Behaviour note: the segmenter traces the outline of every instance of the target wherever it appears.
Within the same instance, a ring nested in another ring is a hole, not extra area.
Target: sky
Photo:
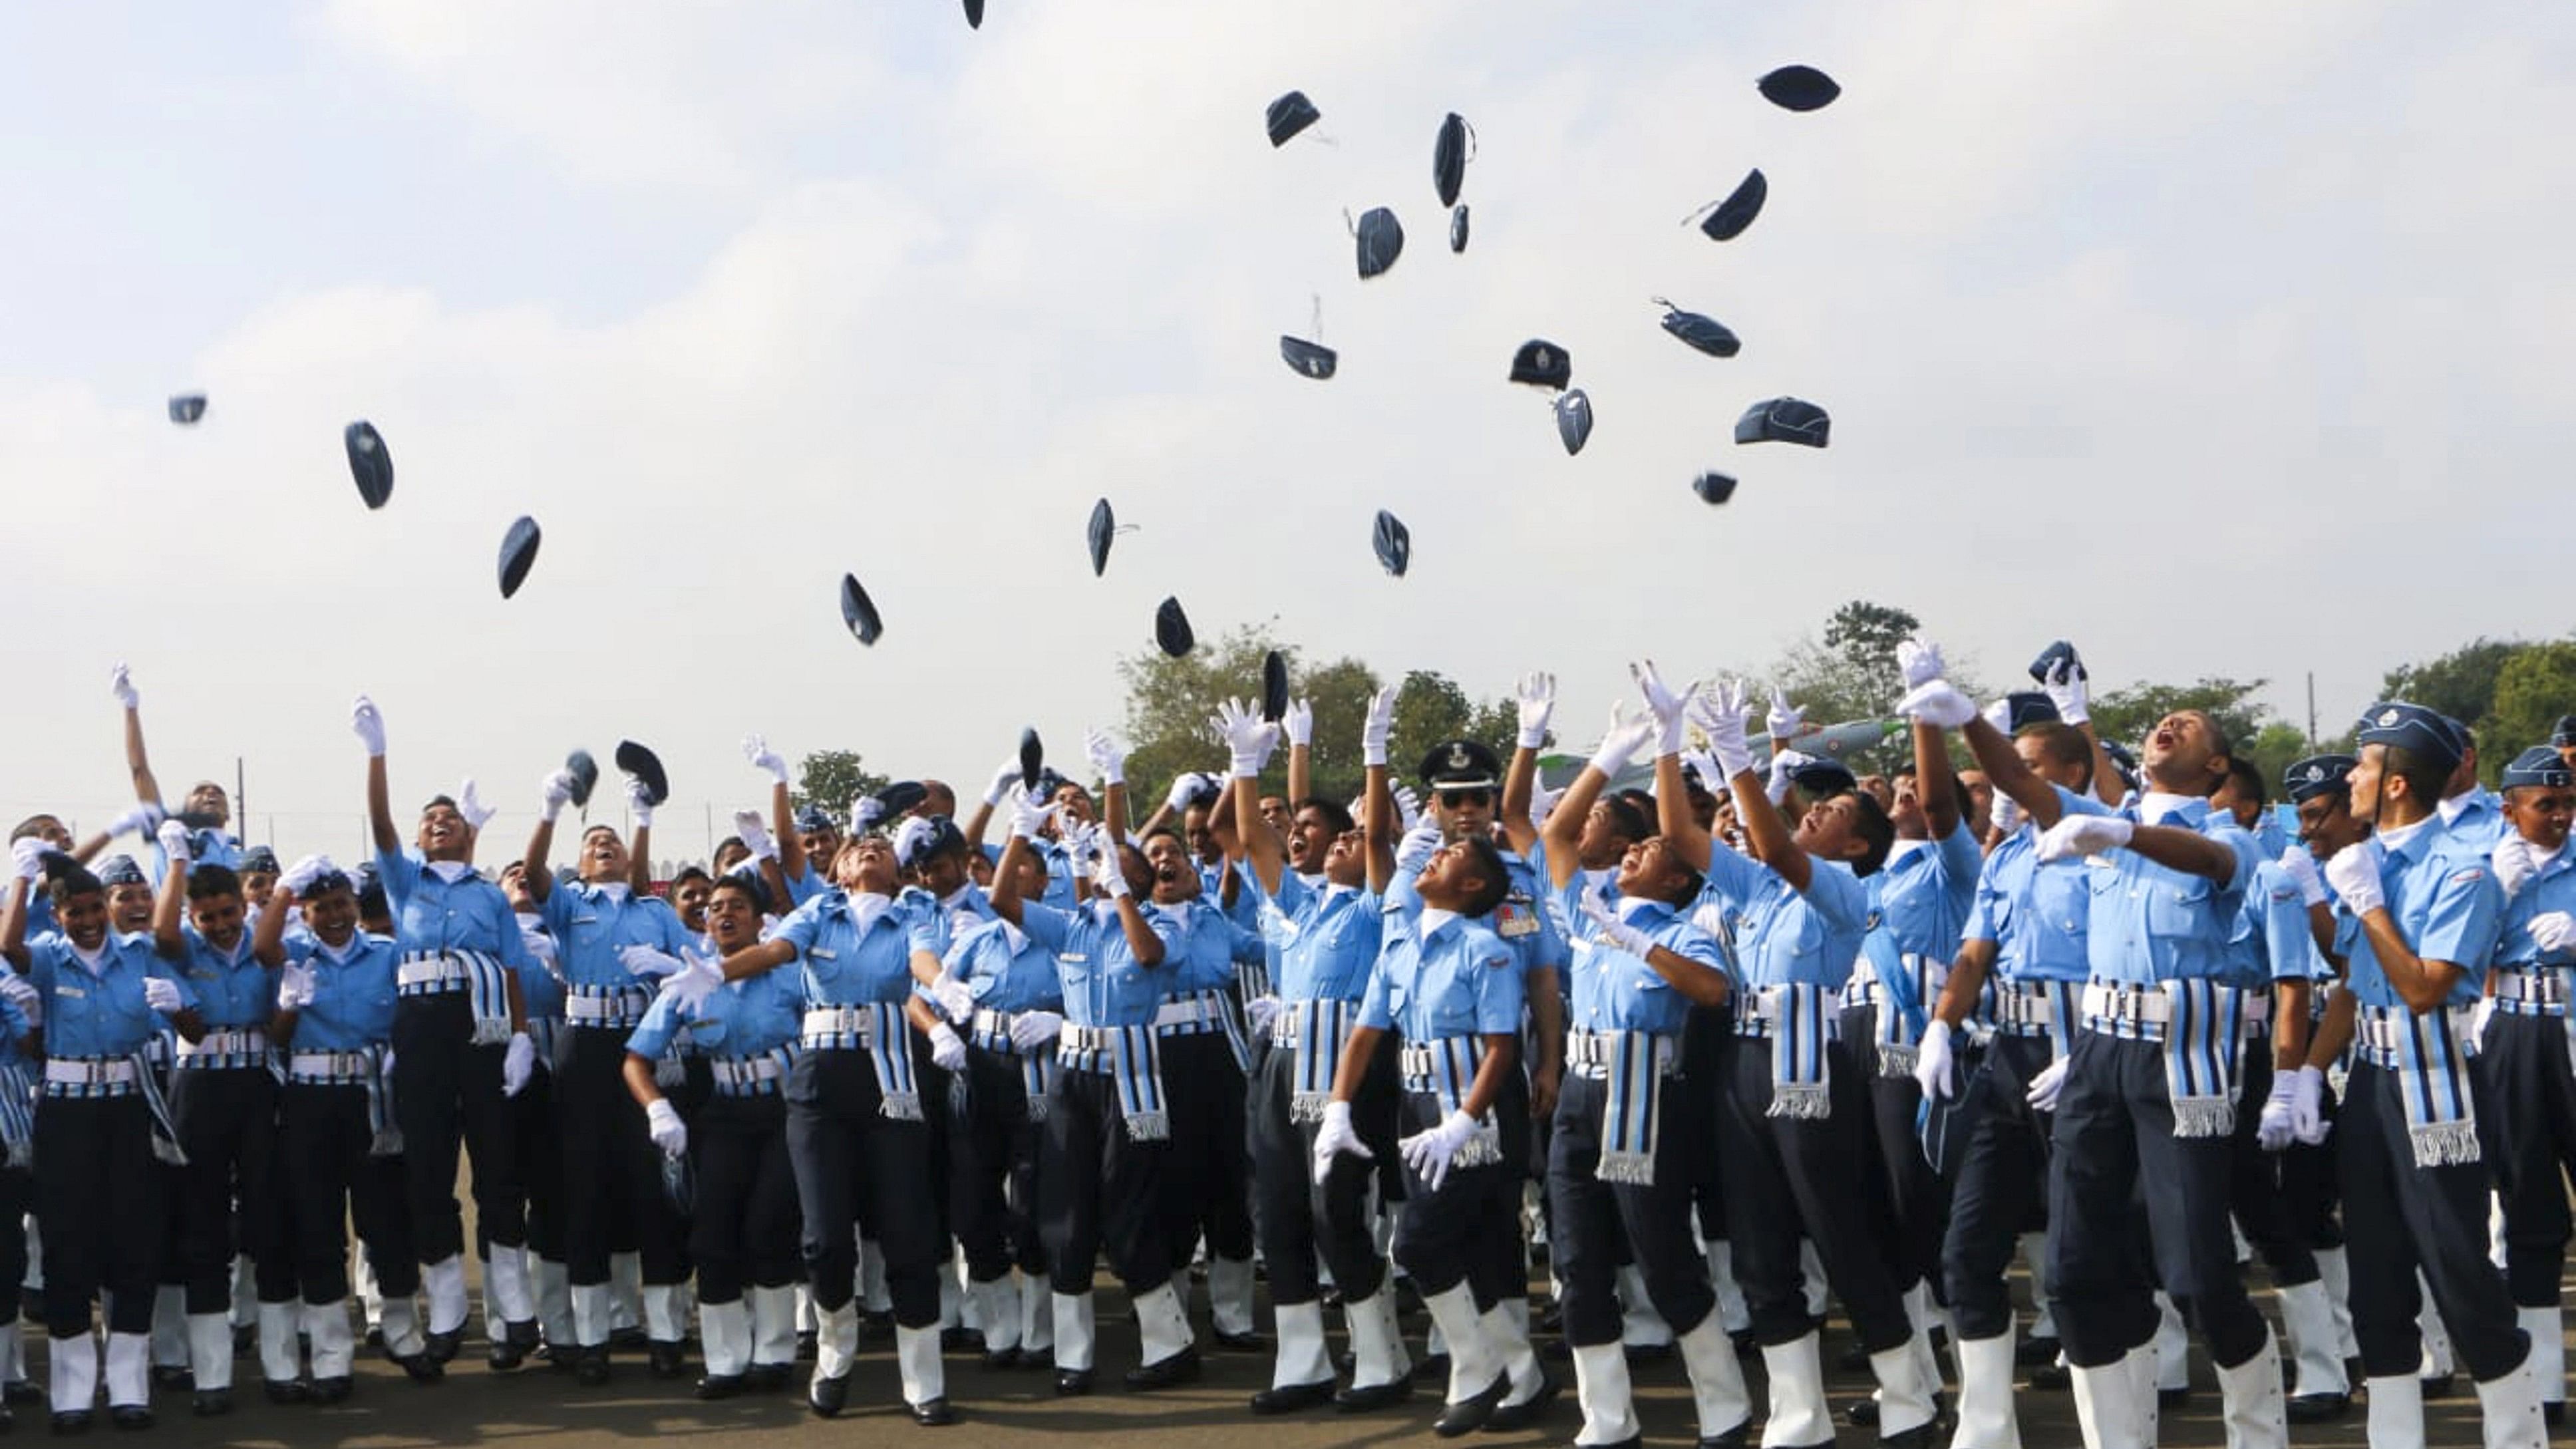
[[[345,721],[360,690],[385,711],[397,809],[477,775],[513,842],[566,749],[648,741],[675,777],[656,855],[703,852],[707,821],[765,796],[736,742],[756,730],[787,754],[853,747],[878,771],[975,787],[1030,725],[1066,743],[1122,714],[1116,661],[1150,644],[1155,603],[1176,594],[1205,637],[1263,620],[1316,656],[1446,672],[1481,697],[1540,667],[1561,679],[1560,735],[1581,742],[1644,655],[1676,677],[1762,663],[1851,597],[1900,605],[1993,680],[2058,636],[2077,641],[2100,682],[2258,676],[2295,721],[2310,671],[2331,733],[2389,668],[2477,637],[2561,634],[2576,277],[2562,257],[2576,202],[2576,8],[2495,3],[2082,6],[2011,0],[1741,6],[1512,0],[992,0],[977,32],[952,0],[363,0],[225,7],[101,0],[0,9],[0,603],[13,633],[1,816],[53,810],[95,827],[127,797],[109,667],[130,661],[164,787],[247,773],[251,838],[347,855],[359,845],[364,758]],[[1504,381],[1513,349],[1534,336],[1566,347],[1598,420],[1586,451],[1565,455],[1545,395]],[[1429,167],[1448,110],[1474,124],[1471,246],[1451,256]],[[1829,450],[1730,441],[1744,407],[1786,393],[1832,411]],[[1681,222],[1758,165],[1772,185],[1763,217],[1723,245]],[[361,506],[339,440],[355,418],[378,425],[397,465],[389,507]],[[1344,214],[1392,206],[1410,242],[1391,272],[1360,283]],[[1846,93],[1811,115],[1769,106],[1754,79],[1792,61],[1828,70]],[[1736,359],[1702,357],[1661,332],[1656,296],[1720,318],[1745,340]],[[524,513],[546,530],[530,582],[505,603],[492,572],[502,531]],[[864,580],[887,623],[872,649],[844,632],[835,600],[845,570]],[[1318,311],[1340,375],[1316,384],[1277,358]],[[1082,527],[1102,495],[1134,526],[1094,579]],[[1378,508],[1411,525],[1412,572],[1388,577],[1368,550]],[[1323,121],[1274,152],[1262,109],[1293,86]],[[1721,509],[1688,490],[1709,469],[1742,480]],[[200,426],[166,421],[180,390],[210,395]]]

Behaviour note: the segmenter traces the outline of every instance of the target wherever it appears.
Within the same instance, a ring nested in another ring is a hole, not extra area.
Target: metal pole
[[[2309,747],[2313,753],[2318,743],[2314,679],[2313,671],[2309,671],[2306,676],[2307,694],[2307,733]]]
[[[239,834],[246,845],[251,824],[246,801],[246,779],[243,757],[236,756],[236,786],[233,802],[233,815],[239,826]]]

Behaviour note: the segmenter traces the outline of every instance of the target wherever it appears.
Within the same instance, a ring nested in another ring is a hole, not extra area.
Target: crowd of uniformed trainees
[[[1937,647],[1902,648],[1912,762],[1883,780],[1797,754],[1798,708],[1632,670],[1641,693],[1559,795],[1536,779],[1556,703],[1548,675],[1520,683],[1516,751],[1445,742],[1403,783],[1390,771],[1391,691],[1369,702],[1359,801],[1310,793],[1311,711],[1228,705],[1210,723],[1228,768],[1184,777],[1135,829],[1118,744],[1093,732],[1087,784],[1007,763],[963,824],[945,785],[894,787],[840,816],[792,806],[787,765],[755,737],[744,752],[774,783],[706,868],[647,880],[653,787],[631,781],[633,833],[588,825],[558,868],[557,822],[588,782],[548,773],[534,835],[493,880],[477,868],[486,809],[471,785],[397,822],[381,714],[358,700],[374,856],[348,865],[241,844],[215,785],[164,811],[127,672],[114,675],[140,806],[88,842],[41,815],[17,827],[0,942],[0,1217],[0,1311],[39,1318],[49,1382],[35,1387],[14,1316],[0,1350],[8,1403],[47,1402],[56,1432],[150,1425],[155,1387],[228,1411],[238,1346],[275,1403],[346,1400],[361,1329],[417,1382],[439,1382],[470,1325],[458,1152],[469,1157],[489,1367],[544,1361],[588,1386],[639,1336],[650,1374],[720,1398],[802,1382],[813,1413],[843,1411],[865,1321],[890,1329],[903,1402],[921,1425],[953,1423],[944,1356],[1049,1373],[1058,1395],[1096,1390],[1095,1265],[1125,1288],[1140,1341],[1130,1392],[1189,1383],[1202,1369],[1187,1296],[1202,1261],[1214,1348],[1273,1356],[1250,1412],[1420,1415],[1442,1437],[1540,1424],[1572,1371],[1583,1446],[1638,1443],[1630,1364],[1679,1358],[1704,1446],[1834,1443],[1819,1326],[1837,1303],[1876,1391],[1841,1414],[1887,1445],[2011,1449],[2017,1381],[2065,1387],[2094,1449],[2152,1445],[2196,1332],[2214,1368],[2228,1445],[2271,1446],[2362,1401],[2373,1446],[2422,1445],[2425,1395],[2471,1380],[2487,1446],[2543,1445],[2565,1397],[2560,1298],[2576,1137],[2572,718],[2482,789],[2467,728],[2403,700],[2368,707],[2353,750],[2293,763],[2276,792],[2202,711],[2169,714],[2131,748],[2093,732],[2081,662],[2059,649],[2043,688],[1979,707],[1948,682]],[[2019,1338],[2007,1272],[2026,1260],[2040,1316]],[[2247,1256],[2263,1260],[2282,1334],[2248,1296]],[[1543,1239],[1548,1289],[1533,1325],[1530,1245]],[[1272,1333],[1256,1332],[1255,1262],[1267,1276]],[[1429,1336],[1408,1344],[1397,1307],[1419,1300]],[[1287,793],[1257,783],[1284,746]]]

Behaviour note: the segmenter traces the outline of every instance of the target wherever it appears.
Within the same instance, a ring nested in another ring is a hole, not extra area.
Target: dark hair
[[[1319,795],[1311,795],[1294,803],[1290,815],[1312,808],[1336,834],[1346,833],[1357,827],[1354,818],[1343,804]]]
[[[1603,803],[1611,807],[1615,827],[1631,841],[1642,840],[1654,834],[1659,809],[1650,792],[1627,788],[1604,797]]]
[[[443,806],[455,811],[459,808],[453,798],[445,794],[438,794],[430,798],[421,808],[419,813],[425,815],[432,810]]]
[[[9,838],[12,843],[18,840],[35,837],[43,834],[42,823],[49,821],[60,824],[58,817],[44,813],[28,817],[13,828]]]
[[[2081,767],[2084,771],[2084,788],[2091,788],[2094,759],[2093,745],[2078,728],[2056,721],[2044,721],[2027,725],[2015,733],[2015,739],[2032,739],[2038,741],[2045,757],[2058,764]]]
[[[2456,764],[2421,755],[2403,746],[2384,745],[2383,772],[2399,776],[2407,782],[2410,795],[2423,803],[2429,811],[2439,803]]]
[[[746,896],[756,911],[765,915],[771,909],[771,895],[765,883],[759,876],[728,871],[724,876],[712,878],[710,905],[714,895],[727,890],[737,891]],[[698,875],[704,876],[705,872],[699,870]]]
[[[695,864],[690,864],[682,867],[668,882],[668,890],[674,894],[679,887],[694,879],[712,881],[716,880],[707,869]]]
[[[1149,843],[1157,837],[1168,837],[1186,851],[1189,845],[1178,829],[1170,823],[1164,823],[1138,836],[1131,842],[1141,856]]]
[[[1511,890],[1508,869],[1499,850],[1490,839],[1480,836],[1466,836],[1459,843],[1467,848],[1472,863],[1484,878],[1484,882],[1460,908],[1462,914],[1472,917],[1486,917],[1502,905]]]
[[[2231,755],[2228,759],[2227,777],[2234,781],[2239,793],[2250,797],[2258,807],[2269,804],[2267,785],[2263,772],[2251,762]]]
[[[186,882],[186,896],[192,902],[228,895],[241,895],[242,889],[239,877],[230,868],[214,864],[202,864],[189,871]]]
[[[54,872],[49,885],[49,897],[57,909],[74,897],[85,894],[104,894],[106,887],[98,877],[83,866],[74,864]]]
[[[1895,838],[1894,828],[1885,811],[1874,796],[1863,789],[1842,792],[1856,801],[1855,826],[1867,849],[1860,859],[1851,863],[1856,875],[1864,879],[1882,869]]]

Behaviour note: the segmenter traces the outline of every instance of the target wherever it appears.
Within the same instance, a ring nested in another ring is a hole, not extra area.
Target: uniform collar
[[[1675,914],[1674,908],[1663,902],[1647,897],[1628,896],[1620,898],[1615,908],[1620,919],[1626,923],[1641,929],[1648,929],[1669,919]]]
[[[851,922],[858,933],[864,935],[876,921],[887,916],[894,906],[893,898],[873,892],[853,894],[835,886],[834,893],[837,897],[835,907]]]
[[[1442,908],[1425,906],[1418,914],[1415,925],[1418,942],[1426,948],[1431,945],[1435,937],[1461,918],[1458,912]]]
[[[1917,839],[1896,839],[1891,844],[1882,868],[1891,872],[1903,865],[1907,860],[1928,848],[1930,842]]]
[[[469,862],[455,861],[428,861],[423,863],[425,872],[434,876],[444,883],[452,885],[474,874],[474,868]]]
[[[2420,856],[2422,847],[2428,844],[2437,833],[2438,817],[2427,817],[2407,826],[2380,829],[2374,838],[2384,855],[2412,860]]]
[[[2173,823],[2196,828],[2204,817],[2207,806],[2203,798],[2150,790],[2138,799],[2137,811],[2140,822],[2151,826]]]
[[[2473,787],[2438,803],[2437,810],[2440,818],[2446,825],[2455,823],[2464,815],[2484,805],[2486,793],[2482,787]]]

